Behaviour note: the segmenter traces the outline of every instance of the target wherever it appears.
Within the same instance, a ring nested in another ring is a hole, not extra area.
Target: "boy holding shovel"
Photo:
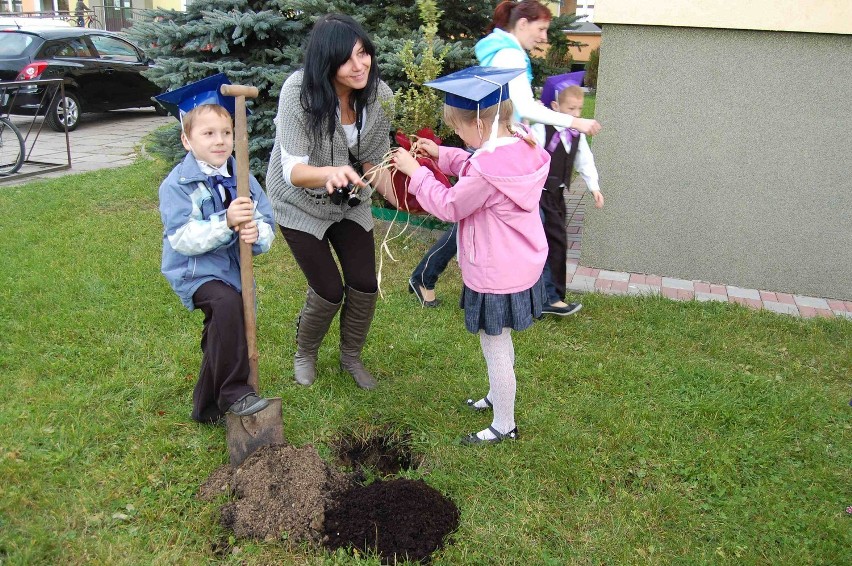
[[[231,82],[221,73],[156,97],[161,104],[182,122],[181,140],[188,153],[161,184],[159,191],[161,217],[164,225],[162,271],[185,306],[191,310],[197,308],[204,312],[204,326],[201,339],[202,359],[198,380],[194,389],[192,419],[205,424],[217,424],[227,411],[239,416],[253,415],[266,407],[270,401],[259,396],[249,381],[250,365],[244,323],[239,247],[239,240],[251,245],[253,254],[263,253],[269,250],[274,238],[272,207],[257,180],[250,175],[250,197],[238,197],[236,191],[236,161],[232,156],[234,145],[234,98],[220,95],[220,86]]]

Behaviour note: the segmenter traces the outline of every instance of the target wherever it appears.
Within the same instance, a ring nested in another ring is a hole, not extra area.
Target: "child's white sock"
[[[490,388],[488,398],[493,404],[494,415],[491,426],[502,434],[506,434],[515,428],[514,407],[516,392],[516,378],[514,370],[514,352],[510,329],[505,327],[499,336],[489,336],[484,331],[480,331],[480,340],[488,371]],[[485,440],[494,440],[495,436],[490,430],[486,429],[476,433],[479,438]],[[485,405],[484,400],[479,400]]]

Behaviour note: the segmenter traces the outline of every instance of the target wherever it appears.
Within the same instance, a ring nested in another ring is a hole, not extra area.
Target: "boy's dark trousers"
[[[249,373],[248,353],[244,325],[242,295],[231,286],[219,280],[214,280],[205,283],[198,288],[193,296],[194,305],[204,313],[204,326],[201,339],[202,359],[199,377],[194,390],[192,418],[200,422],[214,422],[226,412],[230,406],[244,395],[254,390],[246,383]]]
[[[550,273],[550,282],[553,288],[548,288],[548,300],[551,304],[559,300],[564,301],[566,290],[566,267],[567,250],[566,219],[566,209],[564,201],[564,189],[562,186],[543,190],[540,201],[543,224],[548,247],[547,263]],[[554,292],[559,297],[552,296]]]
[[[564,191],[570,184],[579,141],[579,136],[572,139],[570,152],[566,152],[564,146],[560,141],[551,153],[550,170],[540,202],[540,207],[543,214],[543,224],[548,247],[547,263],[550,268],[552,286],[561,301],[565,300],[566,287],[567,253],[566,212]],[[557,132],[553,126],[545,126],[545,148]],[[548,300],[554,302],[549,292]]]

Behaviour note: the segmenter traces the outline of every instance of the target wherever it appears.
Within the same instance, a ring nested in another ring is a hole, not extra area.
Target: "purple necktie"
[[[572,138],[578,137],[580,131],[566,127],[565,129],[555,132],[551,138],[546,148],[548,152],[553,152],[556,148],[560,141],[566,144],[572,143]]]

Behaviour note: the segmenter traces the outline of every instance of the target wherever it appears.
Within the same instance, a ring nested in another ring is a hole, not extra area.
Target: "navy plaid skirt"
[[[463,284],[459,307],[464,309],[465,323],[467,330],[472,333],[478,333],[481,329],[491,336],[501,334],[504,328],[510,328],[517,331],[523,330],[531,326],[535,319],[541,318],[542,306],[547,303],[546,293],[543,278],[539,279],[530,289],[519,292],[508,294],[501,294],[481,293],[474,291]]]

